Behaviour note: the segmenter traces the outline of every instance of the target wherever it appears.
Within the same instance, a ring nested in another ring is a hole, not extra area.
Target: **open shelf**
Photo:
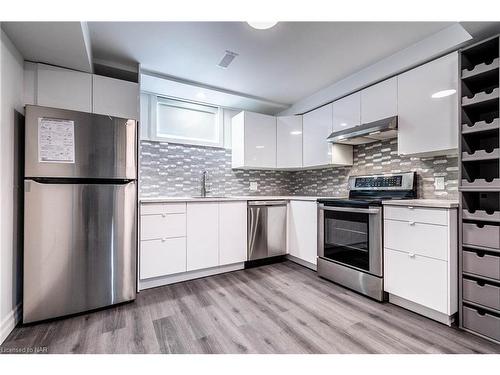
[[[470,125],[466,123],[462,124],[462,134],[468,134],[480,132],[497,130],[497,132],[500,128],[500,122],[499,118],[495,118],[490,121],[482,120],[484,121],[478,121]]]
[[[499,159],[492,159],[488,160],[485,160],[462,162],[462,186],[500,187],[500,172]]]
[[[462,96],[462,106],[466,107],[471,106],[483,107],[484,104],[491,101],[498,101],[500,91],[497,83],[494,88],[489,88],[485,90],[476,93],[472,93],[471,96]]]
[[[487,62],[483,62],[475,65],[470,69],[462,69],[462,81],[466,82],[477,79],[484,79],[485,76],[487,76],[496,70],[496,74],[498,75],[499,64],[500,58],[497,57],[491,61]]]

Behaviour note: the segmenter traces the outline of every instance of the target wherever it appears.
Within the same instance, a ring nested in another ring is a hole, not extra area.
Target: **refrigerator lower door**
[[[67,183],[61,184],[41,183],[26,179],[25,186],[24,274],[23,322],[27,323],[81,312],[135,299],[136,293],[136,246],[137,242],[136,223],[137,196],[136,182],[120,184],[79,184]]]

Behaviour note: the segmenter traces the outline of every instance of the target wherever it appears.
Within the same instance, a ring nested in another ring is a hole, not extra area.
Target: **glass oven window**
[[[330,211],[324,210],[324,237],[325,241],[324,248],[324,257],[344,264],[364,270],[369,271],[369,215],[366,213],[361,213],[338,211]]]

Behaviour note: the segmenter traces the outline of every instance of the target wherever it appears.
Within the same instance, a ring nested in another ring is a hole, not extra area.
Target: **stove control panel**
[[[402,175],[394,175],[396,176],[380,177],[360,177],[356,178],[355,183],[355,188],[379,187],[400,187],[402,183]]]
[[[353,176],[349,177],[348,186],[350,190],[356,190],[360,191],[365,190],[412,190],[415,186],[415,172],[406,172],[404,173],[399,173],[382,175],[360,176]]]

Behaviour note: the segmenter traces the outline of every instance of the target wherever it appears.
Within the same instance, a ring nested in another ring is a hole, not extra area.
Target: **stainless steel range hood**
[[[364,124],[343,130],[332,132],[327,140],[332,143],[351,145],[355,145],[364,144],[397,137],[397,131],[398,117],[395,116]]]

